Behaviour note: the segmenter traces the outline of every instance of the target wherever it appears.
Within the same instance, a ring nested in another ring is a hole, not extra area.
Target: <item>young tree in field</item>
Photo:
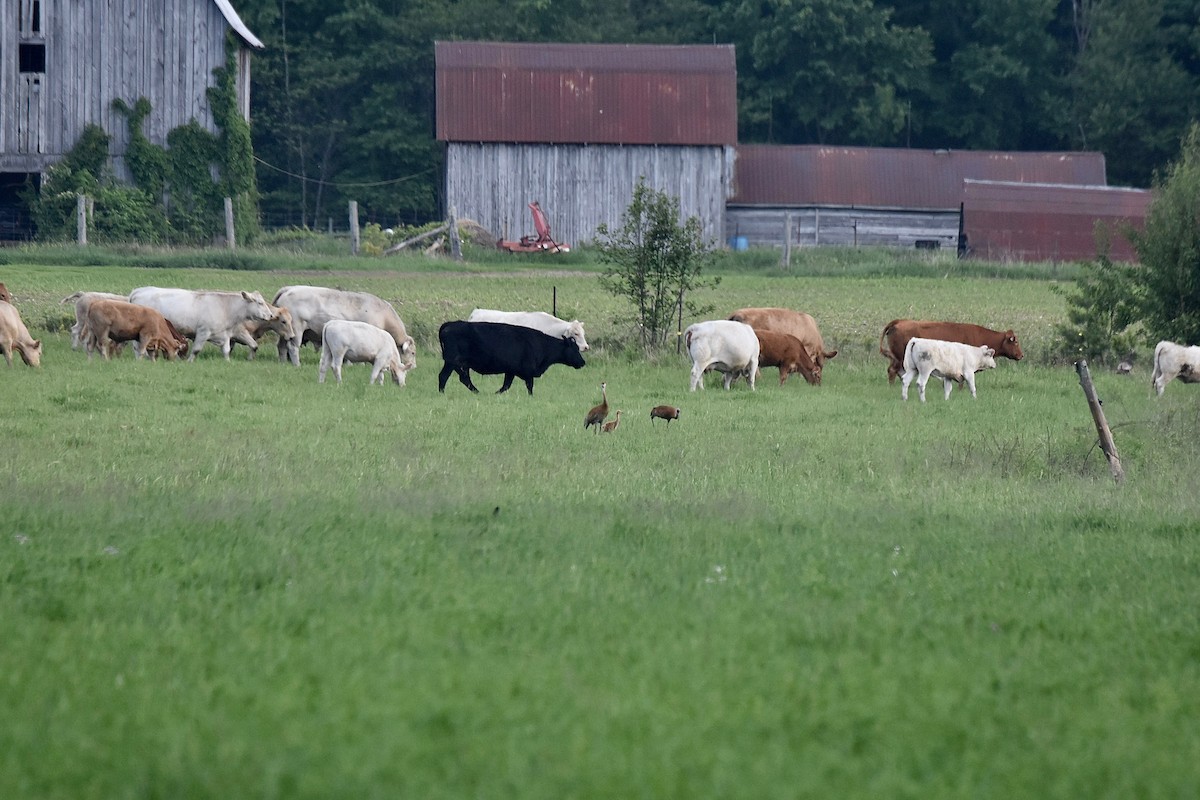
[[[1119,359],[1132,350],[1138,336],[1137,323],[1140,312],[1136,267],[1111,260],[1109,256],[1109,243],[1111,232],[1098,226],[1097,235],[1099,253],[1096,261],[1083,264],[1081,274],[1070,291],[1053,288],[1065,296],[1067,305],[1067,322],[1056,325],[1057,353],[1067,360],[1074,361],[1082,358],[1094,363],[1103,364]]]
[[[719,284],[719,278],[703,279],[700,274],[711,256],[711,245],[702,238],[698,217],[689,217],[681,226],[679,222],[680,206],[678,198],[645,186],[644,177],[635,187],[631,203],[623,213],[621,227],[612,231],[603,223],[598,227],[600,260],[607,265],[600,279],[604,288],[614,295],[627,298],[634,309],[630,320],[637,326],[641,345],[648,350],[664,346],[682,309],[693,317],[710,311],[712,306],[698,307],[688,297],[689,291]]]
[[[1147,214],[1144,231],[1133,233],[1133,242],[1142,265],[1136,274],[1142,290],[1142,316],[1145,329],[1151,342],[1166,339],[1188,344],[1200,344],[1200,124],[1193,123],[1183,142],[1180,156],[1159,181]]]

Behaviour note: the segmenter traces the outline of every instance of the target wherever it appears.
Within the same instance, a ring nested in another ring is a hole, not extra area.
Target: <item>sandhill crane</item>
[[[652,421],[657,418],[666,419],[669,428],[669,422],[673,419],[678,419],[680,415],[680,409],[669,405],[660,405],[651,409],[650,416]]]
[[[603,424],[602,431],[607,433],[608,432],[614,432],[618,425],[622,411],[618,409],[614,420]]]
[[[585,422],[584,426],[585,430],[589,427],[595,425],[597,434],[600,430],[602,425],[608,414],[609,410],[606,394],[606,382],[602,382],[600,386],[602,390],[602,403],[592,408],[585,417]]]

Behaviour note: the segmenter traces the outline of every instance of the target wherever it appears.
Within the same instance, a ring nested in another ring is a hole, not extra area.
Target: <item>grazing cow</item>
[[[111,300],[128,301],[127,295],[123,295],[105,292],[77,291],[61,300],[60,305],[73,301],[75,310],[75,322],[71,329],[71,349],[78,349],[87,337],[85,332],[87,311],[91,303],[97,300]]]
[[[332,367],[338,383],[342,382],[342,361],[373,364],[369,384],[384,383],[384,371],[390,372],[395,385],[404,386],[408,367],[403,364],[395,340],[385,331],[368,323],[346,320],[332,320],[323,327],[321,353],[318,376],[318,383],[324,383],[327,370]]]
[[[220,345],[225,359],[230,359],[231,343],[235,337],[255,350],[258,344],[246,331],[246,325],[261,322],[274,322],[281,328],[287,328],[280,319],[280,311],[267,303],[259,292],[200,291],[148,286],[135,289],[129,295],[129,302],[156,309],[183,335],[193,339],[187,360],[193,361],[199,351],[209,339]]]
[[[113,343],[136,340],[135,354],[137,358],[164,352],[170,361],[183,355],[188,350],[188,342],[161,313],[150,307],[124,301],[100,299],[93,302],[88,306],[84,342],[90,360],[93,350],[98,347],[106,360],[110,358]]]
[[[293,335],[287,339],[279,338],[278,349],[280,360],[290,359],[294,365],[300,366],[299,352],[304,341],[317,341],[326,323],[335,319],[342,319],[366,322],[384,330],[391,335],[407,368],[415,366],[416,347],[413,338],[407,334],[404,323],[391,305],[373,294],[302,285],[282,287],[273,300],[274,305],[288,308],[292,317]]]
[[[1157,343],[1154,351],[1152,379],[1151,384],[1158,396],[1162,396],[1166,385],[1176,378],[1185,383],[1200,383],[1200,346],[1186,346],[1164,340]]]
[[[791,373],[800,372],[810,384],[819,383],[815,378],[816,366],[801,342],[793,335],[766,330],[756,330],[755,333],[758,337],[760,348],[758,365],[760,369],[770,367],[778,367],[781,387]]]
[[[39,367],[42,350],[41,341],[33,339],[15,307],[5,300],[0,300],[0,346],[9,367],[13,365],[12,355],[15,350],[27,366]]]
[[[460,382],[473,392],[479,391],[470,380],[470,371],[486,374],[504,374],[504,381],[497,393],[507,392],[516,376],[522,378],[532,396],[534,379],[540,377],[554,364],[563,364],[578,369],[586,366],[575,340],[554,337],[530,328],[502,323],[450,321],[443,324],[439,330],[444,365],[439,374],[439,391],[443,393],[450,374],[457,372]]]
[[[817,323],[810,314],[783,308],[742,308],[730,315],[727,319],[747,323],[756,330],[765,330],[792,335],[801,342],[814,365],[810,375],[802,372],[809,384],[820,385],[825,362],[837,355],[837,350],[827,351]]]
[[[242,343],[250,347],[247,360],[253,360],[257,353],[258,346],[264,336],[269,332],[274,331],[278,336],[279,342],[293,336],[293,324],[290,312],[287,308],[278,307],[268,303],[269,307],[276,312],[276,316],[270,320],[259,320],[249,321],[235,327],[231,333],[231,353],[233,343]]]
[[[893,383],[896,376],[904,369],[903,361],[907,343],[912,337],[958,342],[977,347],[986,345],[998,355],[1014,360],[1019,360],[1024,356],[1014,330],[998,331],[972,324],[955,322],[897,319],[888,323],[883,330],[880,340],[880,353],[889,359],[888,374],[889,385]]]
[[[11,304],[12,300],[11,296],[6,287],[4,283],[0,282],[0,301],[6,302]]]
[[[945,397],[948,401],[953,388],[953,382],[961,384],[965,382],[974,398],[976,394],[974,372],[995,368],[994,350],[986,345],[976,347],[960,343],[915,337],[910,339],[904,354],[904,372],[902,378],[902,399],[907,400],[909,386],[913,377],[917,377],[920,400],[925,403],[925,387],[931,374],[935,374],[943,380]]]
[[[475,308],[467,319],[471,322],[498,322],[532,328],[555,337],[574,339],[581,352],[586,352],[589,348],[584,333],[583,323],[577,320],[566,321],[545,312],[510,312]]]
[[[724,373],[724,386],[727,391],[733,380],[744,373],[754,391],[759,359],[759,339],[750,325],[740,322],[725,320],[714,320],[692,324],[684,333],[685,345],[692,363],[690,390],[695,391],[697,387],[703,388],[703,373],[711,369]]]

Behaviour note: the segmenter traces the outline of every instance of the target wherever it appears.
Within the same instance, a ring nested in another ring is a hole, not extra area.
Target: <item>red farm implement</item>
[[[533,216],[534,226],[537,233],[536,237],[530,236],[522,236],[519,241],[500,240],[496,243],[498,248],[512,253],[523,252],[554,253],[563,253],[571,251],[569,245],[557,242],[552,239],[549,225],[545,215],[537,201],[529,202],[529,207]]]

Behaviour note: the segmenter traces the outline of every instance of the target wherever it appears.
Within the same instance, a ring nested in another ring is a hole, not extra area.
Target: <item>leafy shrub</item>
[[[1067,322],[1055,326],[1057,341],[1052,353],[1058,360],[1073,361],[1082,359],[1101,364],[1109,363],[1132,350],[1138,339],[1139,300],[1136,267],[1113,262],[1108,255],[1111,232],[1098,224],[1096,233],[1099,253],[1096,261],[1082,264],[1074,288],[1069,291],[1058,286],[1051,286],[1053,291],[1065,295],[1067,304]]]

